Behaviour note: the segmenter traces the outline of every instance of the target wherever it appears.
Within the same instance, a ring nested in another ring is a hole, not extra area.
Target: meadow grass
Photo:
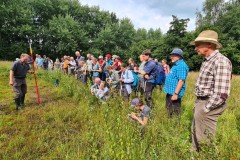
[[[73,78],[56,72],[51,73],[42,71],[37,72],[38,81],[41,98],[41,105],[37,105],[37,99],[34,84],[33,75],[28,75],[27,79],[28,83],[28,92],[26,98],[26,107],[17,113],[14,106],[12,89],[8,84],[8,75],[11,62],[1,63],[0,74],[0,153],[0,159],[6,160],[33,159],[101,159],[170,159],[189,159],[193,156],[190,151],[191,145],[191,124],[195,97],[193,93],[194,85],[198,73],[191,72],[187,80],[187,88],[186,93],[182,101],[182,113],[180,118],[174,117],[169,120],[165,106],[165,95],[159,88],[155,89],[153,96],[155,103],[148,126],[144,129],[128,121],[127,114],[131,112],[129,108],[129,103],[125,102],[119,97],[112,99],[107,103],[103,104],[96,98],[90,94],[89,89]],[[240,159],[240,111],[239,113],[240,91],[238,88],[240,81],[240,76],[233,76],[232,83],[231,95],[228,101],[228,108],[219,119],[215,142],[208,146],[204,146],[203,151],[199,154],[193,155],[197,159]],[[60,83],[59,87],[54,87],[54,79],[59,79]]]

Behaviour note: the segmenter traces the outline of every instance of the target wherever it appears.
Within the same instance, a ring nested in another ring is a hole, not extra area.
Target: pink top
[[[166,75],[168,74],[170,69],[169,65],[165,64],[164,66],[163,64],[163,68],[165,72],[165,76]]]

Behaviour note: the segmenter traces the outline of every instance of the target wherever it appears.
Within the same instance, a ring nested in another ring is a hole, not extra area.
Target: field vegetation
[[[37,98],[35,90],[33,75],[28,75],[27,79],[28,85],[28,92],[26,98],[26,107],[22,110],[17,112],[14,105],[12,88],[8,85],[8,75],[11,62],[0,62],[0,159],[5,160],[56,159],[134,159],[170,159],[189,159],[194,156],[197,159],[228,159],[235,160],[240,159],[240,97],[239,99],[240,91],[239,86],[240,80],[240,76],[233,76],[232,83],[231,95],[228,101],[228,108],[219,119],[216,138],[214,142],[209,146],[204,146],[203,151],[199,154],[192,155],[190,151],[191,145],[191,130],[190,132],[195,97],[193,93],[194,85],[198,73],[191,72],[187,80],[187,90],[182,102],[182,113],[180,118],[175,117],[169,120],[165,106],[165,94],[159,89],[155,90],[154,95],[155,105],[151,114],[149,125],[144,129],[128,121],[127,114],[131,112],[129,108],[129,103],[123,102],[121,98],[117,97],[104,104],[90,94],[88,87],[84,86],[73,77],[69,77],[57,72],[51,72],[37,71],[37,75],[41,99],[41,105],[37,105]],[[60,85],[54,88],[54,81],[57,77],[60,81]]]

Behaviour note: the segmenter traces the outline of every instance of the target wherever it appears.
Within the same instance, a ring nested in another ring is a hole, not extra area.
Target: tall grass
[[[51,73],[38,71],[38,76],[42,106],[37,105],[32,74],[28,76],[29,91],[27,95],[27,103],[25,109],[19,112],[14,111],[14,105],[8,95],[12,95],[10,87],[3,85],[8,83],[8,70],[1,69],[1,74],[6,75],[0,77],[1,87],[7,95],[0,94],[1,99],[0,103],[6,105],[1,109],[0,134],[0,159],[96,159],[182,159],[190,159],[191,135],[190,129],[192,118],[192,113],[195,97],[193,94],[194,83],[198,73],[190,73],[187,82],[187,90],[182,102],[182,111],[181,118],[175,117],[171,119],[167,118],[167,114],[165,106],[165,94],[158,89],[154,90],[154,95],[155,105],[152,111],[148,126],[144,129],[128,121],[127,114],[131,112],[129,108],[129,104],[125,102],[119,97],[112,99],[107,103],[103,104],[96,98],[90,94],[89,89],[71,77],[55,72]],[[240,76],[234,76],[232,82],[232,91],[228,103],[228,108],[220,118],[218,125],[216,139],[212,145],[205,147],[201,154],[194,155],[196,159],[240,159],[240,127],[239,97],[240,91],[238,87],[240,80]],[[54,87],[53,83],[55,79],[59,79],[60,83],[59,87]]]

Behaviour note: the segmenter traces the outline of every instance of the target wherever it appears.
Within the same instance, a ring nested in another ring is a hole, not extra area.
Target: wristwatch
[[[174,94],[177,95],[179,94],[175,92]]]

